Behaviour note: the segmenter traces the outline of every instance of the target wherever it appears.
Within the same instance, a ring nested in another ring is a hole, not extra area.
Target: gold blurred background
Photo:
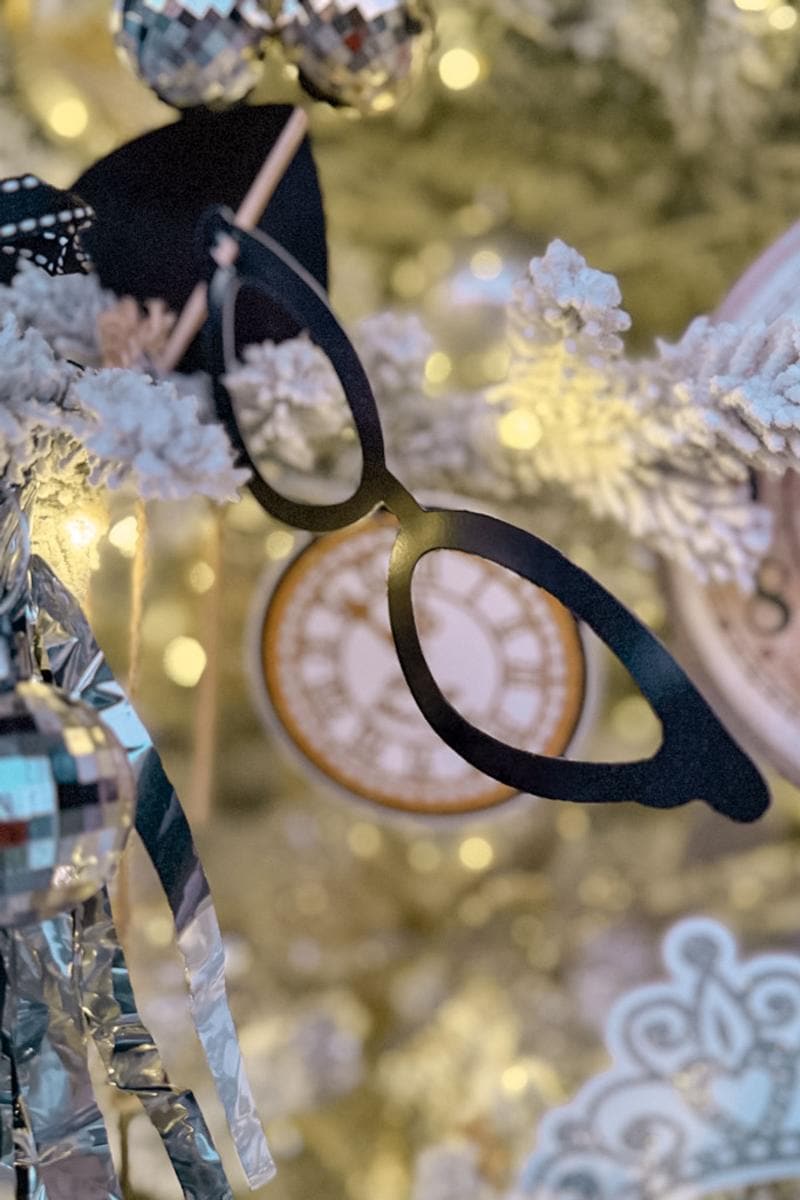
[[[728,826],[704,812],[591,811],[524,799],[499,814],[454,824],[394,819],[325,791],[285,757],[260,726],[249,696],[244,632],[260,574],[290,556],[294,541],[247,498],[219,517],[202,504],[149,506],[147,548],[137,544],[135,516],[123,499],[106,514],[73,514],[65,531],[67,553],[98,552],[89,598],[96,630],[118,672],[127,672],[132,569],[146,569],[138,703],[195,822],[228,942],[231,995],[253,1081],[281,1171],[269,1194],[280,1200],[456,1200],[446,1172],[437,1183],[416,1170],[420,1152],[455,1138],[470,1167],[457,1200],[491,1200],[507,1191],[544,1113],[605,1064],[601,1025],[613,997],[658,973],[660,932],[683,913],[704,912],[726,920],[752,949],[781,944],[800,950],[795,894],[800,857],[800,810],[794,790],[776,780],[778,803],[755,829]],[[311,103],[312,129],[327,205],[335,305],[349,319],[391,303],[422,310],[438,338],[430,379],[480,387],[503,372],[492,336],[475,347],[475,328],[489,328],[515,270],[556,235],[619,278],[641,347],[714,307],[745,264],[800,212],[799,96],[800,22],[797,5],[779,0],[461,0],[438,0],[436,52],[416,93],[393,115],[364,121]],[[118,144],[173,117],[116,59],[108,30],[108,0],[4,0],[0,70],[0,175],[32,170],[61,185]],[[130,947],[146,1014],[161,1036],[174,1077],[195,1087],[217,1131],[221,1124],[190,1028],[168,919],[137,856],[131,870]],[[568,547],[657,629],[669,633],[669,615],[657,574],[616,535],[571,529]],[[594,741],[612,754],[639,755],[652,737],[650,714],[614,667]],[[145,1119],[122,1114],[130,1147],[128,1194],[153,1200],[179,1195]],[[297,100],[297,85],[275,60],[257,99]],[[453,279],[461,272],[472,281],[466,306],[453,301]],[[553,517],[529,511],[524,517],[538,530]],[[216,721],[216,754],[209,758],[207,732]]]

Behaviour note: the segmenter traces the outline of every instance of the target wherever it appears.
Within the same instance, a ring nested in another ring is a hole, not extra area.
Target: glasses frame
[[[717,811],[737,821],[753,821],[763,814],[769,803],[769,789],[755,764],[732,738],[701,694],[659,639],[602,585],[545,541],[498,518],[465,510],[423,507],[387,467],[381,423],[372,389],[357,353],[330,308],[326,294],[309,273],[267,234],[238,230],[229,211],[214,210],[203,229],[205,251],[212,256],[221,239],[234,238],[239,250],[235,263],[215,269],[209,288],[208,348],[216,409],[242,464],[251,470],[250,491],[270,516],[291,527],[318,534],[341,530],[383,505],[400,523],[388,571],[388,600],[392,634],[402,671],[420,712],[442,740],[471,765],[518,792],[585,803],[636,802],[649,808],[668,809],[700,798]],[[548,592],[596,633],[626,668],[662,725],[662,743],[651,758],[621,763],[597,763],[544,756],[509,746],[469,723],[444,697],[425,660],[414,615],[412,584],[415,567],[426,554],[442,550],[459,551],[493,562]],[[349,500],[321,505],[289,500],[269,484],[250,455],[223,377],[235,358],[235,302],[243,287],[259,289],[280,306],[327,356],[342,386],[361,446],[362,470],[358,486]]]

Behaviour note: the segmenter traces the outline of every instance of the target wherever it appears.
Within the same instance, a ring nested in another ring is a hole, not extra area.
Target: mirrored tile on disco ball
[[[252,90],[261,75],[262,48],[270,23],[266,10],[252,0],[116,0],[112,25],[117,46],[133,70],[165,102],[179,108],[229,105],[238,102]]]
[[[368,112],[384,110],[395,103],[424,59],[430,40],[431,23],[427,8],[418,0],[286,0],[276,23],[277,31],[291,61],[297,66],[303,82],[312,94]]]
[[[126,753],[91,707],[71,700],[49,685],[31,680],[18,683],[14,689],[0,693],[0,927],[38,921],[70,909],[95,893],[112,874],[122,850],[133,815],[135,785]]]

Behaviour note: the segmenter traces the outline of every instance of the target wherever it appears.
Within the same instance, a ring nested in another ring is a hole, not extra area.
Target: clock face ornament
[[[712,702],[745,744],[764,754],[775,768],[795,784],[800,786],[800,476],[790,471],[780,478],[758,474],[754,480],[755,497],[774,515],[773,543],[758,572],[755,592],[749,596],[733,585],[701,586],[694,577],[674,567],[669,570],[669,585],[680,634],[686,642]],[[780,238],[747,270],[718,310],[718,319],[736,321],[773,320],[800,307],[800,223]]]
[[[266,606],[260,601],[256,621],[259,702],[273,728],[276,723],[294,748],[327,779],[352,794],[389,808],[425,814],[463,813],[491,808],[516,794],[470,765],[437,737],[416,706],[395,654],[384,588],[398,523],[388,512],[380,512],[345,530],[313,541],[296,556],[276,582],[269,578]],[[551,756],[564,755],[586,710],[586,664],[583,643],[575,620],[555,598],[486,560],[455,552],[427,556],[414,577],[414,598],[423,650],[446,697],[472,722],[508,744]]]
[[[234,264],[216,269],[209,288],[208,359],[211,365],[216,411],[237,450],[239,461],[251,470],[251,493],[270,515],[290,527],[315,534],[331,534],[349,529],[382,506],[397,519],[386,578],[381,578],[379,596],[388,598],[392,644],[409,690],[422,716],[439,738],[470,765],[508,789],[548,798],[594,803],[634,801],[650,807],[671,808],[699,798],[732,819],[750,822],[763,814],[770,798],[763,778],[668,651],[640,621],[593,578],[536,535],[481,512],[422,505],[388,469],[378,411],[364,368],[317,282],[273,238],[237,229],[231,214],[220,209],[206,219],[203,235],[210,256],[221,238],[233,238],[239,253]],[[447,693],[447,681],[440,678],[416,583],[428,557],[450,550],[513,574],[530,587],[543,590],[594,631],[623,664],[662,725],[663,740],[652,758],[622,763],[577,761],[548,750],[518,746],[480,725],[461,696]],[[302,503],[282,494],[260,473],[223,380],[236,361],[237,297],[245,287],[258,289],[287,312],[327,356],[342,385],[362,451],[361,479],[351,498],[331,504]]]

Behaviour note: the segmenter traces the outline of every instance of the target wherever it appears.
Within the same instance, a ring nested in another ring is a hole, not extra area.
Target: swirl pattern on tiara
[[[618,1001],[609,1018],[607,1043],[614,1062],[610,1070],[590,1081],[568,1105],[548,1115],[542,1123],[536,1149],[525,1165],[512,1198],[522,1200],[694,1200],[728,1189],[800,1178],[800,957],[769,953],[746,960],[739,957],[735,940],[724,927],[708,919],[695,918],[677,924],[665,938],[664,958],[671,980],[636,989]]]

